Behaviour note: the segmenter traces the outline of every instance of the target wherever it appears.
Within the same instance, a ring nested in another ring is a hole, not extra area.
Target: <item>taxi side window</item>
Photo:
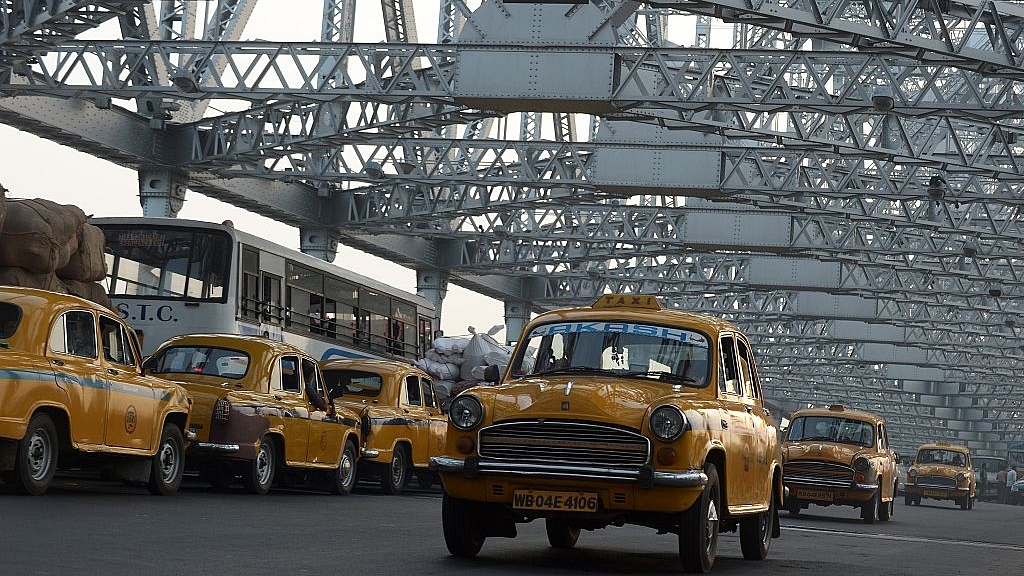
[[[97,355],[96,333],[94,317],[90,312],[82,311],[69,311],[60,316],[51,331],[49,345],[52,351],[59,353],[95,359]]]
[[[300,392],[299,379],[299,362],[297,357],[291,356],[281,357],[280,364],[281,368],[280,389],[285,391],[296,392]]]
[[[117,320],[105,316],[100,316],[100,324],[101,343],[104,353],[104,358],[115,363],[127,366],[132,366],[136,365],[135,359],[128,334]]]
[[[322,397],[326,397],[323,383],[319,375],[316,362],[304,357],[301,361],[302,365],[303,380],[306,390],[311,390]]]
[[[725,393],[739,395],[742,393],[737,364],[737,356],[733,336],[729,335],[721,336],[720,342],[721,354],[721,371],[722,377],[719,382],[720,390]]]
[[[407,376],[406,381],[407,399],[409,405],[420,406],[421,404],[421,395],[419,378],[416,376]]]
[[[424,405],[431,408],[436,407],[434,393],[432,386],[432,382],[428,379],[422,379],[424,398]]]
[[[751,353],[745,341],[738,339],[736,341],[738,349],[738,358],[740,366],[739,372],[743,383],[743,391],[746,396],[756,399],[760,399],[760,392],[756,376],[754,361]]]

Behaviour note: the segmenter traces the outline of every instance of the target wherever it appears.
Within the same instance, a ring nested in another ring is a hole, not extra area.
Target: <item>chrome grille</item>
[[[500,460],[528,464],[554,464],[572,466],[595,466],[619,469],[638,468],[650,462],[650,441],[645,437],[636,433],[606,425],[546,420],[503,423],[481,429],[479,436],[479,453],[482,459]]]
[[[956,488],[956,478],[940,476],[919,476],[916,480],[916,484],[919,486]]]
[[[827,462],[802,460],[785,462],[783,469],[785,479],[798,480],[806,482],[835,483],[849,483],[853,482],[854,470],[850,467]]]

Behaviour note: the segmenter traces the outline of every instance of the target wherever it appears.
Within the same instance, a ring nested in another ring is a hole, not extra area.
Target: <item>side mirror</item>
[[[449,413],[450,405],[452,401],[451,396],[441,402],[440,407],[443,413],[447,414]]]
[[[338,386],[331,388],[328,392],[328,396],[330,400],[334,400],[340,398],[344,395],[344,386]]]
[[[487,366],[484,371],[483,377],[484,381],[496,383],[500,380],[501,376],[499,366],[493,364]]]
[[[144,360],[141,365],[141,373],[146,374],[144,373],[151,372],[155,364],[153,356],[150,356]]]

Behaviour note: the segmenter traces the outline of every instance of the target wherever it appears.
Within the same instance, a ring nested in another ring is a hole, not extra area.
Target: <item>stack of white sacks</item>
[[[483,383],[483,372],[488,365],[498,365],[502,371],[507,367],[512,348],[501,344],[492,337],[505,327],[497,324],[486,333],[479,332],[472,326],[468,326],[469,336],[436,338],[431,349],[426,352],[425,357],[415,361],[416,365],[434,377],[436,389],[440,402],[466,389]]]

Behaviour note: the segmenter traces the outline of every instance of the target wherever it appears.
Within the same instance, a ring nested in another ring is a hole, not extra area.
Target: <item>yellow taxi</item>
[[[335,494],[349,494],[355,482],[359,433],[359,416],[345,407],[336,407],[327,392],[319,365],[311,356],[290,344],[261,337],[223,334],[199,334],[174,337],[160,345],[145,363],[145,372],[180,383],[191,395],[194,402],[190,427],[195,437],[186,454],[185,467],[218,488],[225,488],[240,478],[248,492],[265,495],[275,484],[322,487]]]
[[[551,547],[573,548],[581,531],[632,523],[677,535],[678,551],[684,570],[706,573],[715,563],[719,533],[738,530],[744,559],[765,559],[772,538],[779,536],[777,505],[782,499],[782,469],[775,421],[765,407],[754,356],[748,338],[734,325],[719,318],[663,308],[654,295],[604,295],[591,306],[542,313],[527,324],[497,385],[472,387],[451,400],[444,452],[430,461],[443,482],[442,523],[447,549],[455,556],[476,556],[488,537],[516,537],[517,524],[543,518]],[[488,367],[488,379],[498,380],[498,367]]]
[[[885,420],[874,414],[837,405],[821,408],[810,408],[797,411],[792,416],[782,448],[784,463],[784,482],[787,489],[785,508],[795,516],[812,504],[820,506],[843,505],[858,508],[865,523],[890,520],[894,512],[894,501],[897,491],[899,457],[890,447]]]
[[[441,453],[448,419],[442,411],[430,375],[408,362],[372,359],[332,359],[320,362],[329,393],[339,399],[339,403],[361,414],[362,444],[360,448],[359,471],[361,477],[378,477],[384,491],[389,494],[399,494],[414,474],[421,488],[429,488],[435,481],[436,474],[429,469],[429,458]]]
[[[138,338],[128,325],[113,311],[82,298],[35,289],[0,286],[0,470],[5,484],[25,494],[45,493],[59,467],[96,470],[131,483],[146,484],[153,494],[175,493],[181,483],[190,404],[188,396],[180,386],[142,375]]]
[[[965,446],[952,444],[948,442],[937,442],[920,446],[908,472],[904,495],[906,505],[920,504],[923,498],[952,501],[964,510],[973,509],[977,493],[977,484],[973,468],[970,450]]]

